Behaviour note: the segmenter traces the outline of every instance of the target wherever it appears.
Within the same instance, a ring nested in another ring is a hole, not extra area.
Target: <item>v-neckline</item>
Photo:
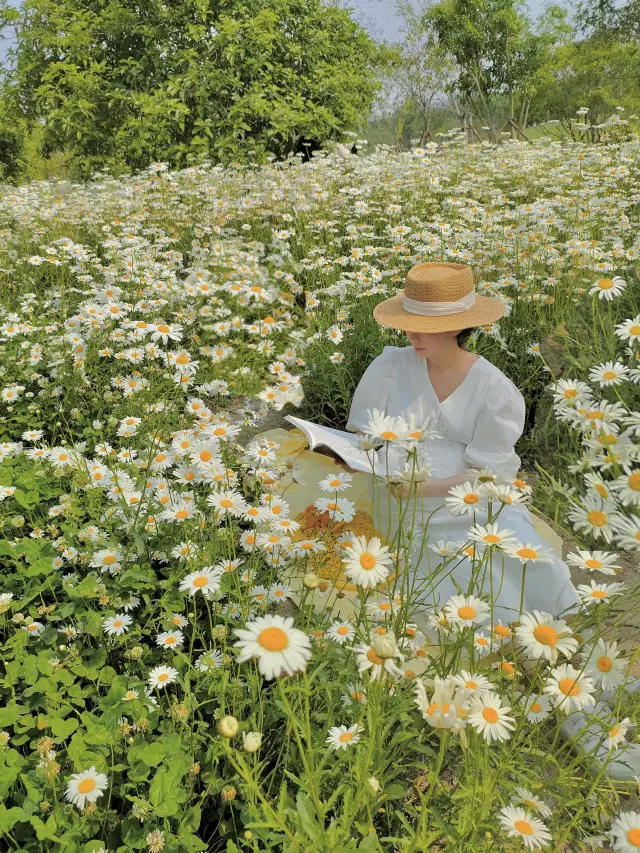
[[[424,360],[425,369],[428,385],[439,407],[447,402],[465,385],[476,364],[478,364],[483,358],[483,356],[479,356],[472,364],[461,382],[444,400],[440,401],[434,389],[430,379],[427,360]]]

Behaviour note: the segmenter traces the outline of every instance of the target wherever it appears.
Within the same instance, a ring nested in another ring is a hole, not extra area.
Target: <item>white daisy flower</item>
[[[530,850],[538,849],[547,844],[552,838],[545,825],[541,820],[532,816],[523,808],[510,805],[501,809],[499,816],[500,823],[509,836],[517,838]]]
[[[356,635],[355,627],[350,623],[346,621],[341,621],[337,620],[326,631],[325,636],[333,640],[341,645],[352,642]]]
[[[354,583],[365,588],[373,587],[387,579],[392,567],[393,559],[388,547],[381,544],[380,538],[373,537],[367,541],[366,536],[362,535],[353,538],[348,551],[348,556],[343,558],[345,575]]]
[[[610,643],[606,642],[600,637],[595,645],[582,651],[582,657],[585,674],[593,679],[595,684],[607,690],[616,688],[624,680],[626,670],[628,666],[628,660],[620,657],[617,648],[617,644],[614,640]]]
[[[205,597],[211,597],[220,587],[220,580],[223,574],[222,568],[209,567],[205,567],[197,571],[191,573],[182,580],[179,587],[180,591],[188,591],[190,596],[194,596],[197,592],[201,592]]]
[[[518,796],[514,798],[514,802],[521,805],[538,812],[544,817],[550,817],[552,814],[552,809],[543,801],[529,790],[516,785],[515,790]]]
[[[494,740],[504,742],[511,737],[510,731],[515,728],[515,719],[507,714],[511,710],[510,706],[502,706],[500,696],[492,692],[484,691],[472,697],[467,722],[471,725],[490,743]]]
[[[330,475],[319,482],[319,488],[324,492],[339,492],[344,491],[349,488],[353,480],[353,476],[345,471],[337,474]]]
[[[628,811],[620,814],[612,823],[610,833],[614,849],[618,853],[637,853],[640,848],[640,812]]]
[[[156,638],[157,645],[168,649],[179,648],[182,644],[184,640],[184,635],[179,629],[174,631],[160,633]]]
[[[355,746],[359,741],[361,732],[365,730],[357,723],[350,727],[342,726],[336,726],[329,729],[329,733],[326,739],[326,743],[331,746],[334,750],[339,751],[341,748],[344,752],[348,747]]]
[[[516,542],[513,531],[506,529],[499,529],[498,523],[489,523],[485,526],[477,524],[472,527],[467,534],[470,539],[489,547],[498,547],[505,548],[515,544]]]
[[[469,482],[450,488],[449,495],[444,499],[451,513],[455,515],[468,514],[479,511],[482,507],[486,494],[486,487],[480,486],[475,486]]]
[[[608,552],[596,551],[578,550],[576,554],[571,553],[567,555],[566,562],[571,566],[592,572],[597,571],[609,575],[616,575],[616,571],[621,568],[617,563],[616,554]]]
[[[65,797],[68,801],[77,806],[79,810],[83,810],[87,804],[96,802],[99,797],[101,797],[109,785],[107,776],[102,773],[98,773],[94,765],[89,768],[89,769],[76,774],[72,774],[68,782]]]
[[[576,588],[583,602],[587,606],[608,602],[613,596],[622,594],[622,592],[626,587],[623,583],[598,584],[592,580],[589,585],[577,585]]]
[[[166,666],[157,666],[150,671],[148,677],[149,686],[152,688],[164,687],[174,682],[178,676],[178,672],[175,668]]]
[[[553,705],[568,714],[573,710],[583,710],[595,704],[595,700],[592,694],[595,690],[595,685],[592,679],[586,676],[569,664],[562,664],[552,670],[544,687],[544,693],[550,696]]]
[[[615,276],[611,278],[604,278],[596,280],[589,291],[589,295],[597,295],[599,299],[610,301],[615,297],[620,296],[626,287],[626,281],[619,276]]]
[[[578,647],[578,642],[573,638],[572,633],[567,624],[564,620],[555,620],[551,614],[534,610],[533,614],[525,613],[520,617],[520,624],[516,629],[516,636],[518,641],[523,647],[528,657],[536,660],[542,657],[550,663],[556,663],[559,653],[570,659]]]
[[[549,697],[545,695],[541,695],[534,697],[529,697],[526,706],[526,716],[528,721],[532,723],[540,722],[548,717],[551,710],[551,701]]]
[[[235,629],[234,633],[240,639],[233,646],[239,650],[236,660],[240,663],[257,658],[259,671],[268,681],[284,674],[290,675],[306,669],[306,663],[311,656],[310,638],[302,631],[293,627],[293,616],[286,619],[277,614],[258,617],[246,625],[246,629]]]
[[[127,631],[133,620],[132,617],[126,614],[116,614],[115,616],[106,618],[103,622],[103,628],[105,633],[109,635],[122,635]]]
[[[435,676],[432,695],[428,697],[423,679],[417,678],[415,682],[415,694],[414,701],[426,722],[435,728],[445,728],[460,731],[465,725],[467,712],[472,691],[462,686],[452,677],[442,678]]]
[[[470,626],[484,622],[490,615],[490,609],[488,605],[480,599],[472,595],[467,596],[461,595],[455,595],[450,598],[443,608],[445,616],[451,622],[463,626]]]

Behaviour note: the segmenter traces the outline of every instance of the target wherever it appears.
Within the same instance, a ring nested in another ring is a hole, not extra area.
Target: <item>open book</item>
[[[310,450],[314,450],[318,446],[326,446],[331,450],[353,469],[369,473],[374,473],[383,478],[393,479],[393,467],[389,461],[388,467],[384,452],[380,453],[376,450],[363,451],[358,448],[358,438],[355,434],[327,427],[289,415],[283,418],[299,429],[307,436]]]

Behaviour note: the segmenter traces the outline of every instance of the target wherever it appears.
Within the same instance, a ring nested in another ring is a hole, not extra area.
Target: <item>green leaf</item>
[[[29,822],[29,816],[22,808],[14,807],[7,809],[4,805],[0,804],[0,832],[4,833],[5,832],[11,831],[15,824],[19,822]]]
[[[400,784],[395,783],[384,788],[384,792],[388,798],[393,800],[397,799],[401,799],[406,793],[406,789]]]
[[[74,732],[79,727],[79,722],[77,718],[73,717],[66,718],[54,718],[51,722],[51,727],[53,734],[57,737],[66,738]]]
[[[157,741],[150,743],[146,743],[139,745],[134,745],[129,751],[129,758],[132,763],[139,760],[143,762],[150,767],[155,767],[161,764],[166,754],[166,750],[162,742]]]

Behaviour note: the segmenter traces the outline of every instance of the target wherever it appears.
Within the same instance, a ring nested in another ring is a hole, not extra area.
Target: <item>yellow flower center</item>
[[[170,332],[170,327],[166,325],[162,324],[161,324],[157,326],[157,331],[161,333],[166,334]]]
[[[499,716],[495,709],[489,707],[485,707],[482,712],[482,715],[487,722],[492,723],[497,723]]]
[[[392,441],[397,439],[397,435],[395,432],[391,431],[385,431],[381,433],[381,437],[385,440],[388,441]]]
[[[629,334],[636,336],[640,336],[640,325],[633,325],[629,330]]]
[[[489,534],[484,537],[484,541],[488,543],[492,544],[500,542],[500,537],[496,535],[492,534]]]
[[[465,686],[466,688],[475,690],[478,686],[476,682],[471,680],[467,680],[469,681],[466,681]]]
[[[602,375],[603,379],[610,380],[615,379],[617,375],[616,371],[609,370],[605,371]]]
[[[87,794],[95,788],[96,784],[94,779],[90,778],[86,778],[81,781],[78,785],[78,792],[82,794]]]
[[[201,461],[205,462],[209,462],[212,458],[212,454],[211,451],[205,450],[200,453],[200,457]]]
[[[186,353],[182,353],[177,357],[176,362],[177,364],[184,365],[189,363],[190,361],[189,357]]]
[[[505,638],[511,636],[511,630],[505,626],[497,625],[494,628],[494,632],[497,636]]]
[[[575,680],[569,678],[565,678],[560,680],[558,685],[561,692],[566,696],[574,696],[579,694],[580,690]]]
[[[536,713],[540,713],[542,710],[542,706],[540,703],[536,702],[534,703],[533,703],[530,709],[530,712]]]
[[[112,622],[113,627],[117,628],[122,627],[123,623],[123,621],[121,620],[114,620],[113,624]]]
[[[609,735],[610,739],[615,737],[619,734],[620,730],[620,726],[616,726],[610,731]]]
[[[167,637],[165,641],[166,646],[167,645],[173,644],[177,641],[176,640],[175,636],[174,636],[170,635],[172,636]]]
[[[258,637],[258,643],[264,648],[269,651],[275,652],[284,650],[288,645],[288,637],[285,631],[275,626],[262,630]]]
[[[106,555],[103,559],[103,565],[111,565],[116,562],[116,557],[112,555]]]
[[[615,285],[611,279],[599,279],[597,283],[598,288],[602,290],[608,290],[610,289]]]
[[[589,522],[595,527],[600,527],[604,526],[607,522],[607,515],[603,512],[599,510],[593,510],[589,512],[587,517]]]
[[[521,548],[516,552],[520,558],[528,560],[538,558],[538,553],[534,549],[526,548]]]
[[[591,597],[598,599],[606,598],[607,594],[605,591],[599,590],[595,590],[591,593]]]
[[[372,663],[378,665],[382,664],[382,659],[378,657],[372,648],[368,650],[367,656],[368,660]]]
[[[188,511],[185,509],[180,509],[176,514],[176,518],[179,519],[184,519],[188,517]]]
[[[628,481],[628,487],[635,491],[640,491],[640,471],[639,473],[635,473],[629,476]]]
[[[363,569],[367,570],[371,570],[375,567],[376,561],[373,555],[369,553],[363,553],[360,558],[360,564]]]
[[[346,742],[350,741],[353,737],[353,733],[349,732],[345,732],[341,734],[339,738],[340,742]]]
[[[630,845],[640,849],[640,828],[634,828],[629,830],[627,834],[627,839]]]
[[[166,673],[160,673],[157,677],[157,681],[159,682],[163,682],[167,680],[168,678],[168,674]]]
[[[476,615],[477,611],[472,607],[467,605],[459,608],[458,613],[459,618],[465,620],[469,620],[473,619]]]
[[[578,396],[577,395],[578,393],[576,389],[571,388],[567,389],[563,392],[563,396],[567,399],[573,399]]]
[[[342,636],[347,635],[349,632],[349,628],[345,626],[341,626],[337,629],[336,633],[340,634]]]
[[[479,501],[479,497],[477,494],[473,493],[468,493],[470,494],[465,495],[462,501],[466,504],[474,504]]]
[[[533,635],[540,644],[550,646],[555,646],[559,640],[557,632],[552,627],[545,625],[539,625],[533,630]]]
[[[228,508],[233,506],[233,504],[231,500],[224,498],[220,503],[221,507]]]
[[[534,831],[533,828],[529,822],[525,820],[518,820],[514,822],[514,826],[521,834],[526,835],[532,835]]]
[[[594,559],[589,559],[585,561],[585,564],[588,568],[593,569],[598,569],[602,568],[602,564],[601,561]]]
[[[608,656],[603,656],[598,659],[596,666],[602,672],[609,672],[612,668],[612,661]]]

